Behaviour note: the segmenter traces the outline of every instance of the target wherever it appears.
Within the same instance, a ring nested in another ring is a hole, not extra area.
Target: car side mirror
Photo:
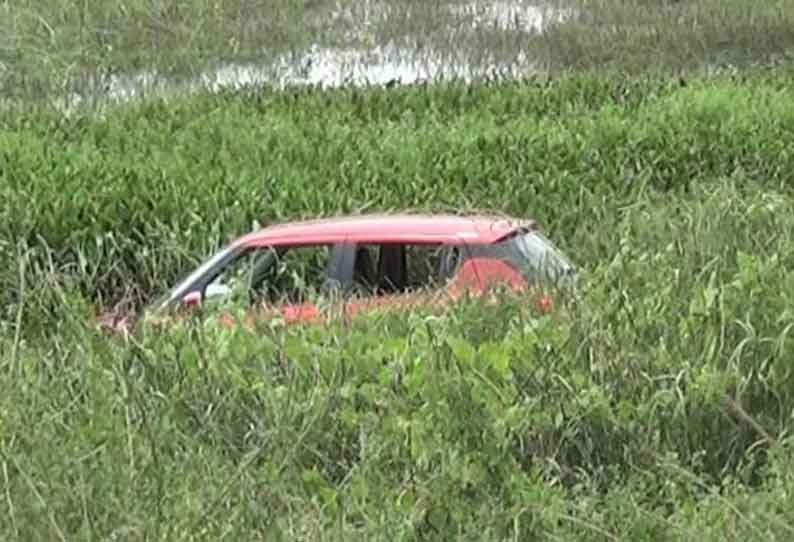
[[[201,292],[195,291],[187,294],[182,300],[181,304],[181,308],[189,312],[192,312],[200,308],[202,303],[202,296]]]

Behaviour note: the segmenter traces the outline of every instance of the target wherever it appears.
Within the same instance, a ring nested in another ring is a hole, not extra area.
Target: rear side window
[[[440,285],[448,279],[457,268],[456,262],[460,252],[454,247],[434,245],[406,245],[406,270],[408,285],[412,288],[420,288]]]
[[[354,266],[353,281],[354,287],[367,293],[376,295],[394,293],[402,293],[422,289],[442,286],[452,277],[459,267],[461,259],[460,247],[440,244],[363,244],[357,246]]]

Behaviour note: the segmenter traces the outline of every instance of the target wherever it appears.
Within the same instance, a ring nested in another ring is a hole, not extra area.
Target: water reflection
[[[490,61],[484,56],[472,57],[471,52],[460,50],[444,51],[412,44],[410,39],[402,39],[400,46],[392,42],[366,48],[354,47],[325,47],[315,44],[305,51],[282,55],[267,63],[231,63],[206,71],[187,81],[177,82],[153,71],[98,77],[85,86],[90,90],[72,93],[61,105],[66,110],[87,102],[119,102],[138,97],[161,96],[208,89],[216,91],[226,88],[239,88],[251,85],[269,84],[279,87],[291,85],[319,85],[325,87],[375,85],[456,79],[468,81],[485,76],[515,77],[530,72],[534,67],[525,52],[519,50],[507,61]],[[471,2],[450,7],[459,22],[473,29],[506,31],[541,32],[550,24],[568,17],[570,11],[519,1],[498,0],[489,2]],[[375,17],[388,18],[388,13],[377,13],[372,0],[365,0],[351,7],[338,5],[331,22],[353,28],[344,35],[351,41],[363,41],[361,37],[374,33]]]

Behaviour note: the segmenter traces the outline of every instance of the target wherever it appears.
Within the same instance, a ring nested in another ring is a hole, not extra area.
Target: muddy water
[[[268,63],[231,63],[206,71],[186,82],[177,83],[152,71],[98,78],[89,86],[95,89],[89,93],[75,93],[63,99],[62,108],[69,109],[88,101],[104,103],[124,101],[138,97],[167,95],[209,89],[216,91],[226,88],[239,88],[251,85],[268,84],[280,87],[291,85],[319,85],[325,87],[376,85],[454,79],[467,81],[494,74],[504,77],[513,77],[533,71],[532,61],[525,52],[519,51],[508,61],[492,62],[481,56],[473,57],[461,48],[451,47],[444,51],[412,45],[410,37],[398,45],[393,42],[366,47],[328,47],[314,45],[303,51],[280,56]],[[563,20],[572,14],[568,11],[521,1],[493,0],[489,1],[474,1],[449,8],[456,19],[473,31],[515,31],[529,33],[543,32],[550,23]],[[338,8],[331,19],[331,24],[344,23],[353,29],[344,36],[351,41],[362,41],[362,37],[373,33],[376,17],[384,18],[382,13],[377,14],[370,0],[364,0],[354,8]]]

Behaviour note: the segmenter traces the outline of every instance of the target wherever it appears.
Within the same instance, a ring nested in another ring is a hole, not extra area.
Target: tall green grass
[[[584,78],[473,87],[452,85],[435,90],[359,91],[227,94],[197,97],[177,104],[151,103],[111,112],[101,118],[66,119],[44,113],[8,117],[0,137],[0,238],[7,240],[5,251],[33,248],[30,265],[61,270],[81,292],[115,300],[130,286],[147,296],[173,279],[194,259],[253,226],[294,217],[401,208],[488,207],[523,216],[530,215],[547,225],[565,249],[575,249],[584,262],[599,260],[611,249],[604,237],[616,218],[612,206],[653,192],[686,194],[692,184],[715,183],[724,178],[787,192],[791,182],[794,98],[786,77],[694,82],[686,87],[652,79],[634,84]],[[6,285],[16,280],[17,270],[10,266],[0,272]]]
[[[683,0],[623,0],[616,2],[605,0],[578,0],[579,14],[564,24],[554,25],[547,34],[534,40],[529,50],[536,51],[551,69],[566,68],[637,73],[660,69],[668,73],[710,70],[722,66],[743,67],[760,62],[771,62],[789,66],[794,45],[794,2],[787,0],[753,3],[737,1]]]
[[[261,90],[131,106],[71,120],[42,111],[4,116],[0,143],[0,252],[7,264],[0,272],[0,518],[2,540],[209,539],[600,540],[788,540],[793,529],[791,452],[794,207],[791,186],[794,96],[786,74],[757,74],[734,78],[678,81],[578,77],[490,85],[331,92],[300,90],[279,94]],[[521,299],[506,297],[496,306],[467,301],[443,318],[423,311],[292,330],[266,322],[255,332],[222,329],[211,316],[166,330],[140,329],[127,342],[101,336],[91,324],[96,309],[131,296],[145,301],[219,244],[259,223],[309,216],[407,207],[468,209],[485,207],[537,219],[583,270],[580,290],[553,315],[540,317]]]
[[[568,13],[541,34],[515,20],[504,26],[492,21],[475,25],[477,17],[487,17],[493,3],[456,0],[418,2],[414,0],[321,2],[272,0],[192,1],[178,6],[142,0],[92,2],[38,1],[23,0],[0,5],[0,94],[14,103],[46,103],[74,92],[89,98],[102,96],[110,76],[154,72],[171,82],[193,77],[227,62],[253,62],[265,66],[282,55],[296,54],[296,61],[312,45],[363,50],[379,46],[403,46],[404,61],[480,69],[526,59],[525,70],[558,73],[573,69],[625,72],[691,72],[723,66],[775,62],[790,65],[794,34],[794,2],[786,0],[749,3],[743,0],[692,0],[649,2],[644,0],[558,0],[537,2],[544,8]],[[505,9],[511,2],[501,2],[491,9]]]
[[[350,327],[287,329],[267,324],[256,332],[222,330],[215,321],[189,323],[164,332],[143,330],[127,344],[102,338],[90,329],[91,307],[62,291],[65,305],[55,340],[23,342],[11,360],[9,340],[2,343],[2,369],[3,457],[8,497],[0,503],[4,539],[90,539],[114,536],[171,540],[228,537],[301,539],[365,537],[379,539],[520,538],[667,540],[689,538],[786,539],[794,525],[788,496],[791,490],[790,416],[794,403],[791,388],[792,201],[763,190],[746,190],[729,182],[721,189],[696,188],[689,202],[664,198],[642,201],[614,223],[615,247],[586,277],[581,297],[554,316],[538,318],[520,300],[504,299],[498,306],[467,302],[441,320],[423,312],[358,320]]]

